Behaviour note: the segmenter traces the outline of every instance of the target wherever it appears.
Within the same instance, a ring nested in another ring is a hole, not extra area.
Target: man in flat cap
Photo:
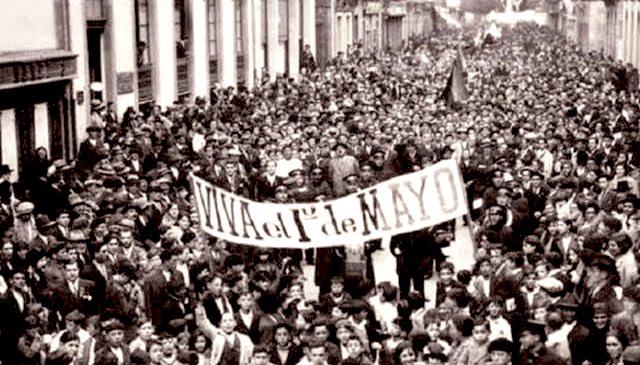
[[[14,222],[14,238],[16,243],[23,243],[28,245],[38,234],[37,228],[35,224],[35,220],[32,213],[33,213],[35,207],[33,203],[26,201],[18,203],[15,209],[15,214],[16,218]]]
[[[491,360],[491,365],[511,365],[512,356],[515,348],[513,342],[505,338],[499,338],[490,342],[488,348],[489,356]]]
[[[615,260],[609,256],[601,253],[596,253],[587,259],[588,263],[586,271],[586,284],[588,291],[584,299],[583,305],[589,307],[598,302],[603,302],[608,304],[610,308],[620,308],[621,304],[617,298],[614,288],[618,281],[618,275]]]
[[[562,359],[552,352],[547,349],[544,344],[546,340],[545,328],[545,324],[533,321],[528,321],[524,323],[520,332],[520,350],[519,363],[522,365],[564,365],[565,363]]]

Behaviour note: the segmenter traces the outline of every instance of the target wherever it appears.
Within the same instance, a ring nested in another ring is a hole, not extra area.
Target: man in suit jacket
[[[210,273],[221,272],[225,269],[224,265],[226,258],[231,254],[226,249],[226,241],[222,240],[216,240],[214,238],[209,240],[209,245],[206,251],[203,252],[200,258],[201,262],[205,263]]]
[[[91,125],[86,129],[89,136],[87,139],[80,144],[77,156],[77,166],[80,172],[87,175],[95,165],[99,162],[102,157],[103,142],[101,141],[100,136],[102,128],[97,125]]]
[[[110,280],[112,273],[112,266],[107,256],[107,245],[102,245],[96,253],[95,253],[93,261],[84,266],[80,276],[84,279],[89,280],[94,282],[97,296],[96,300],[101,303],[103,297],[107,286],[107,282]]]
[[[580,365],[589,358],[589,348],[591,344],[589,340],[589,329],[579,323],[578,322],[576,316],[579,306],[577,299],[571,292],[557,302],[556,306],[561,312],[564,323],[563,326],[563,330],[566,331],[573,365]]]
[[[168,283],[173,279],[183,281],[182,274],[173,270],[171,263],[171,254],[170,250],[166,250],[161,255],[162,264],[155,270],[145,278],[143,286],[145,310],[147,318],[149,318],[156,327],[162,320],[162,314],[163,308],[168,299]]]
[[[227,296],[222,293],[223,280],[221,275],[217,274],[214,274],[207,285],[207,291],[202,300],[203,306],[209,319],[214,325],[218,325],[220,322],[224,313],[233,313],[232,305]]]
[[[238,312],[234,316],[237,323],[236,330],[237,331],[250,337],[253,343],[258,343],[260,339],[259,324],[261,313],[260,311],[256,309],[255,303],[251,291],[242,291],[239,295],[237,300],[239,308]]]
[[[276,162],[272,160],[267,162],[264,173],[257,177],[255,184],[254,192],[254,196],[257,201],[266,201],[275,198],[275,190],[277,186],[284,184],[283,178],[276,175]]]
[[[95,283],[89,280],[80,278],[80,271],[78,262],[72,261],[65,264],[64,269],[64,281],[62,285],[53,290],[53,297],[51,298],[54,308],[60,315],[63,319],[69,313],[76,309],[86,315],[92,315],[98,313],[98,307],[97,294],[95,288]]]
[[[114,355],[117,360],[118,365],[130,365],[131,363],[129,347],[124,341],[124,333],[125,327],[119,320],[113,320],[106,325],[104,331],[105,335],[105,342],[103,346],[97,350],[95,355],[96,363],[103,363],[100,361],[105,361],[104,363],[110,363],[105,360]]]
[[[28,314],[27,308],[29,304],[34,302],[34,298],[29,292],[26,283],[26,276],[24,272],[15,269],[9,276],[9,289],[0,299],[0,330],[0,360],[5,364],[14,364],[20,358],[17,346],[20,337],[26,329],[25,319]]]

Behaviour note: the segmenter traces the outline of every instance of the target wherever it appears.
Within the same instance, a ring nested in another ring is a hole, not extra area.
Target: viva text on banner
[[[416,230],[435,225],[466,214],[467,206],[463,182],[454,160],[445,160],[417,172],[397,177],[344,197],[324,202],[297,204],[279,204],[255,202],[218,188],[202,178],[191,176],[201,226],[206,233],[227,241],[264,247],[283,248],[303,248],[336,246],[361,242]]]

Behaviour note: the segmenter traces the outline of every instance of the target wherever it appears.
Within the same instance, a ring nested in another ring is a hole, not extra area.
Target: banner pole
[[[463,193],[464,200],[467,207],[467,212],[465,216],[468,222],[467,227],[469,231],[469,235],[472,242],[473,252],[474,250],[474,256],[477,251],[477,244],[474,231],[474,226],[475,224],[472,218],[471,214],[472,206],[469,205],[469,199],[468,201],[467,191],[462,172],[459,165],[456,160],[456,167],[464,188],[462,193]]]

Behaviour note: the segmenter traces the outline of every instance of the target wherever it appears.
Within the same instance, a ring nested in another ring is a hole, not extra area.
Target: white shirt
[[[240,317],[241,319],[247,328],[250,328],[251,325],[253,320],[253,311],[248,311],[250,312],[246,314],[241,310],[239,311]]]
[[[284,178],[288,178],[291,171],[298,169],[302,169],[303,167],[302,161],[296,158],[292,158],[288,160],[282,159],[277,161],[276,168],[276,176]]]
[[[77,295],[79,294],[79,279],[74,280],[76,281],[68,281],[68,284],[72,294]]]
[[[501,316],[494,319],[487,317],[489,323],[490,329],[489,341],[491,341],[500,338],[505,338],[512,342],[512,334],[511,327],[508,321]]]
[[[53,353],[58,350],[60,349],[61,343],[60,341],[63,334],[68,331],[66,329],[57,333],[51,340],[50,348],[49,349],[49,353]],[[82,329],[79,329],[77,334],[79,339],[80,344],[84,343],[91,338],[91,335],[86,331]]]
[[[123,364],[124,362],[124,355],[122,350],[120,347],[112,348],[114,347],[110,348],[111,352],[116,356],[118,360],[118,364]]]
[[[14,290],[12,290],[12,292],[13,296],[18,304],[18,306],[20,310],[20,312],[24,312],[24,297],[21,293],[17,292]]]
[[[176,266],[176,270],[177,270],[183,274],[184,282],[186,287],[188,288],[190,285],[189,269],[186,263],[178,263]]]

